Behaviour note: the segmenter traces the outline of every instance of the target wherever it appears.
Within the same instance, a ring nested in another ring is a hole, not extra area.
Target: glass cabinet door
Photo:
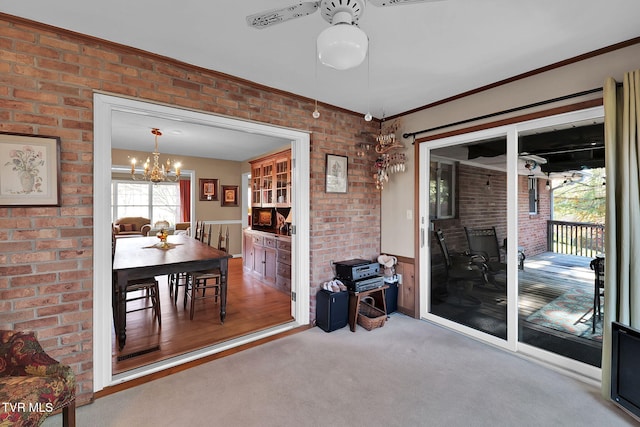
[[[262,206],[272,206],[275,204],[274,195],[274,180],[273,176],[274,162],[262,163],[262,179],[261,198]]]
[[[261,206],[261,188],[262,174],[261,176],[262,169],[260,165],[252,165],[251,180],[251,200],[252,206]]]
[[[289,159],[287,158],[277,159],[275,164],[276,184],[276,205],[279,207],[286,207],[290,206],[290,174]]]

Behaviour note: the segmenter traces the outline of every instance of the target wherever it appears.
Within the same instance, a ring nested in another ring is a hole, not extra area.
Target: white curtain
[[[605,233],[606,237],[605,284],[602,362],[602,396],[608,399],[610,395],[611,351],[611,321],[617,321],[640,330],[640,183],[639,178],[640,156],[640,69],[626,74],[621,88],[613,78],[607,78],[604,88],[606,180],[606,196],[607,200]]]

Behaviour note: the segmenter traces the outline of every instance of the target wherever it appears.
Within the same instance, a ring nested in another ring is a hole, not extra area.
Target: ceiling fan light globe
[[[326,29],[321,32],[317,39],[317,49],[320,62],[326,66],[340,70],[344,70],[356,67],[362,63],[366,57],[368,46],[368,39],[366,34],[359,28],[351,24],[337,24]]]

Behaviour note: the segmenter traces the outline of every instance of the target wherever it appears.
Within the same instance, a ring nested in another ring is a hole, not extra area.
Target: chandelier
[[[181,165],[178,161],[174,163],[175,177],[171,178],[169,175],[171,172],[171,162],[168,158],[165,164],[160,165],[159,160],[158,137],[162,135],[161,131],[157,128],[152,128],[151,133],[155,135],[155,149],[153,153],[153,166],[150,165],[150,160],[148,157],[143,166],[144,169],[142,174],[141,179],[156,183],[164,181],[178,181],[180,177],[180,171]],[[138,178],[135,173],[135,168],[137,161],[134,157],[131,160],[131,176],[133,180],[137,180]]]

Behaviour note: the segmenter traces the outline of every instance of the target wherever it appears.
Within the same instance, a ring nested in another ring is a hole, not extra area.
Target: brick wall
[[[546,189],[546,179],[537,179],[538,191],[538,215],[529,215],[528,191],[528,177],[519,175],[518,216],[519,246],[523,247],[527,256],[531,256],[547,251],[547,222],[551,217],[551,205],[550,200],[551,192]]]
[[[360,257],[374,259],[380,252],[380,195],[371,180],[374,152],[364,159],[356,156],[356,143],[364,142],[361,132],[376,132],[379,122],[365,122],[361,115],[320,105],[321,118],[313,120],[313,101],[149,54],[0,15],[0,131],[56,136],[62,139],[61,161],[62,205],[56,208],[0,208],[0,328],[36,331],[46,350],[55,357],[71,365],[78,376],[79,403],[87,402],[92,396],[92,305],[93,207],[92,203],[93,127],[92,95],[95,90],[307,131],[311,131],[310,224],[311,270],[309,280],[311,291],[311,319],[315,319],[315,294],[319,285],[332,277],[330,261]],[[324,192],[325,157],[328,153],[348,156],[348,194],[328,194]]]

